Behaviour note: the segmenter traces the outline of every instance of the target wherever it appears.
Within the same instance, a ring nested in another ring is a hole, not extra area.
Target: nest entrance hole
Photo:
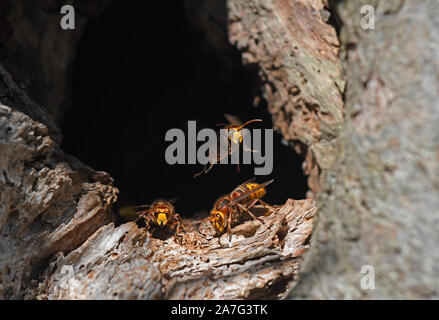
[[[89,22],[77,49],[73,89],[73,105],[66,112],[62,125],[63,141],[62,148],[95,169],[107,171],[115,180],[115,184],[120,190],[119,200],[115,209],[124,205],[148,204],[159,198],[166,199],[179,198],[175,204],[177,211],[184,217],[189,217],[197,212],[210,210],[215,200],[244,181],[253,177],[254,165],[241,165],[239,174],[235,165],[216,165],[209,173],[193,179],[193,175],[202,169],[203,165],[168,165],[165,160],[165,150],[169,143],[165,141],[165,132],[172,128],[180,128],[187,132],[187,120],[196,120],[198,129],[205,127],[216,128],[216,124],[225,122],[224,113],[236,115],[244,121],[260,117],[265,122],[252,124],[250,128],[272,128],[272,123],[264,98],[254,107],[254,97],[260,97],[257,67],[243,66],[239,52],[229,44],[225,44],[224,50],[214,50],[209,47],[209,33],[201,32],[190,23],[191,18],[184,9],[185,1],[170,1],[150,2],[140,1],[131,1],[129,6],[120,1],[114,1],[100,19]],[[268,176],[258,176],[257,181],[262,182],[274,178],[275,182],[269,186],[265,201],[272,204],[283,204],[288,197],[303,199],[308,191],[306,178],[303,174],[302,167],[303,158],[290,147],[282,144],[280,134],[274,133],[274,165],[272,174]]]

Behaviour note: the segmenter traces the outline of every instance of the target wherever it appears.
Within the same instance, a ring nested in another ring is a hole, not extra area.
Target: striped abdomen
[[[245,193],[250,192],[260,186],[260,184],[256,183],[244,183],[236,188],[231,194],[231,197],[234,198],[238,197]],[[263,197],[266,193],[265,187],[260,189],[255,191],[256,192],[251,193],[245,198],[239,202],[244,205],[248,204],[255,200],[255,199],[259,199]]]

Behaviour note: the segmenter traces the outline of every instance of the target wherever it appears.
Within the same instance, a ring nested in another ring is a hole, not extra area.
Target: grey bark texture
[[[112,187],[112,178],[104,172],[97,172],[87,167],[75,158],[65,155],[51,138],[47,127],[24,114],[11,108],[0,104],[0,299],[21,298],[24,292],[35,282],[39,281],[40,274],[47,266],[47,261],[57,252],[68,252],[76,248],[103,224],[111,220],[111,212],[110,205],[116,200],[117,190]]]
[[[86,166],[76,159],[63,153],[58,144],[61,136],[52,118],[45,109],[34,102],[13,82],[9,74],[0,65],[0,86],[2,93],[0,97],[0,299],[14,299],[23,297],[24,292],[39,281],[41,272],[47,267],[47,262],[57,252],[67,252],[76,248],[103,224],[112,220],[111,205],[117,198],[117,189],[112,187],[113,179],[104,172],[97,172]],[[14,108],[4,105],[3,103],[13,104]]]
[[[319,217],[299,284],[289,293],[289,298],[347,298],[406,299],[439,298],[439,180],[439,10],[438,1],[341,1],[336,8],[343,22],[340,38],[344,48],[342,56],[347,84],[346,94],[345,125],[337,140],[335,165],[323,175],[323,191],[318,195]],[[364,30],[360,27],[362,5],[374,5],[376,29]],[[362,276],[361,269],[365,264],[374,267],[375,289],[361,288]]]

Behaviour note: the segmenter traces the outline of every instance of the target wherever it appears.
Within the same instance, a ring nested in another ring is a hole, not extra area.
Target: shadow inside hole
[[[180,198],[175,204],[177,212],[187,217],[203,210],[209,211],[217,198],[229,192],[238,185],[254,176],[254,165],[242,165],[239,174],[235,165],[217,165],[207,174],[194,179],[193,175],[202,170],[203,165],[168,165],[165,160],[165,150],[170,143],[165,141],[165,133],[172,128],[179,128],[187,132],[187,120],[196,120],[198,129],[206,127],[217,128],[216,124],[225,122],[223,113],[233,114],[245,121],[256,118],[263,118],[263,123],[250,124],[249,128],[271,128],[272,122],[263,98],[257,107],[253,106],[254,96],[260,96],[257,67],[242,66],[240,53],[228,44],[224,44],[224,50],[217,51],[209,49],[209,35],[195,30],[186,19],[183,7],[184,1],[178,2],[169,1],[159,2],[134,1],[128,6],[116,0],[100,19],[89,24],[78,46],[73,88],[74,106],[67,111],[62,127],[64,139],[62,148],[97,170],[107,171],[114,178],[120,194],[115,210],[124,205],[148,204],[157,199]],[[274,133],[274,166],[271,175],[256,177],[259,183],[275,178],[275,182],[268,187],[265,202],[282,205],[288,197],[299,199],[304,198],[308,188],[301,168],[303,160],[292,148],[281,143],[281,135]]]
[[[176,235],[176,231],[175,229],[170,227],[171,226],[165,226],[161,227],[153,228],[151,230],[151,236],[154,238],[159,239],[164,241],[172,237],[177,236],[177,237],[182,235]]]

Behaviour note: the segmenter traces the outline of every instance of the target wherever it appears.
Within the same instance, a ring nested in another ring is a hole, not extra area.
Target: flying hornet
[[[257,122],[261,122],[264,120],[260,119],[253,119],[248,121],[243,124],[239,118],[235,116],[228,114],[224,114],[225,118],[230,122],[227,124],[221,123],[216,125],[229,130],[229,137],[228,135],[229,143],[229,148],[231,143],[235,143],[235,144],[243,142],[242,129],[246,126],[251,123]],[[246,147],[248,146],[243,146]]]
[[[202,170],[194,175],[194,178],[199,176],[204,173],[208,173],[213,167],[215,163],[219,163],[223,158],[227,157],[232,154],[232,144],[238,144],[243,143],[244,150],[254,152],[258,151],[253,150],[244,144],[242,132],[242,129],[247,125],[254,122],[262,122],[262,119],[253,119],[243,123],[241,121],[238,117],[228,114],[224,114],[225,118],[228,120],[229,124],[221,123],[216,126],[221,126],[228,130],[228,135],[226,136],[219,134],[221,140],[226,140],[226,150],[222,150],[223,146],[221,143],[217,150],[216,158],[209,159],[208,164],[206,164]],[[240,169],[239,164],[237,164],[237,170],[239,173]],[[213,154],[212,157],[216,157]]]

